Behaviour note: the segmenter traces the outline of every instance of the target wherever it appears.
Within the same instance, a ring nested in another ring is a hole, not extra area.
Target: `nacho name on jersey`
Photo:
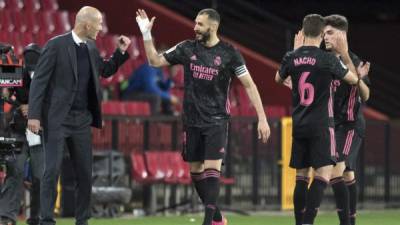
[[[294,60],[294,64],[295,66],[306,65],[315,65],[316,61],[316,59],[312,57],[298,57],[300,58],[295,58]]]

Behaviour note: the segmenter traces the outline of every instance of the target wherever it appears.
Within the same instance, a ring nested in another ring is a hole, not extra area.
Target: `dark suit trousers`
[[[53,225],[55,222],[53,213],[57,194],[57,183],[60,171],[63,155],[64,145],[66,144],[68,148],[76,175],[77,180],[76,195],[76,199],[75,216],[77,225],[86,224],[90,216],[90,203],[92,180],[92,154],[91,131],[90,125],[92,121],[92,116],[88,110],[80,111],[73,110],[69,112],[65,120],[59,129],[48,129],[44,130],[45,134],[45,164],[44,173],[41,184],[41,225]]]

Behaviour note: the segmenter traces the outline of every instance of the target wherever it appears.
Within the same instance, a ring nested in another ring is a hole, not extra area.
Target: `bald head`
[[[83,6],[78,12],[75,19],[74,31],[80,36],[83,38],[92,39],[96,39],[96,37],[99,31],[101,31],[102,27],[102,16],[101,12],[97,9],[93,7],[89,6]]]
[[[99,10],[93,7],[89,6],[83,6],[78,12],[75,19],[75,26],[82,23],[92,22],[97,20],[101,18],[102,16]]]

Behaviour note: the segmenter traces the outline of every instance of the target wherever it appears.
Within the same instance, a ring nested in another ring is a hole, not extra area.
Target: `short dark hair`
[[[210,8],[205,8],[207,9],[201,9],[203,10],[199,11],[198,15],[204,15],[204,14],[208,15],[208,18],[217,22],[218,23],[220,23],[220,16],[218,12],[214,9]]]
[[[305,36],[310,37],[317,37],[322,34],[324,26],[325,26],[324,19],[321,15],[317,14],[310,14],[306,16],[305,16],[303,20],[303,32]]]
[[[332,14],[334,15],[331,15],[324,17],[325,23],[325,25],[329,25],[337,29],[347,32],[348,30],[348,21],[346,17],[341,15],[336,14]]]

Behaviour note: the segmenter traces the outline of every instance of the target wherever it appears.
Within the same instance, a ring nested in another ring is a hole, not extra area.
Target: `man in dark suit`
[[[85,6],[77,13],[74,28],[71,32],[55,37],[48,41],[41,54],[31,85],[29,101],[31,103],[28,114],[28,127],[33,133],[38,133],[39,129],[43,129],[45,154],[44,159],[45,165],[43,177],[41,184],[41,225],[55,224],[53,212],[57,194],[56,189],[65,144],[67,145],[73,164],[77,179],[76,198],[76,225],[86,225],[90,215],[90,205],[92,166],[91,125],[100,129],[102,124],[101,113],[101,90],[98,76],[108,77],[115,73],[118,69],[129,57],[126,51],[130,43],[129,37],[121,36],[118,42],[118,48],[109,60],[104,60],[99,54],[94,41],[102,28],[102,14],[93,7]]]

